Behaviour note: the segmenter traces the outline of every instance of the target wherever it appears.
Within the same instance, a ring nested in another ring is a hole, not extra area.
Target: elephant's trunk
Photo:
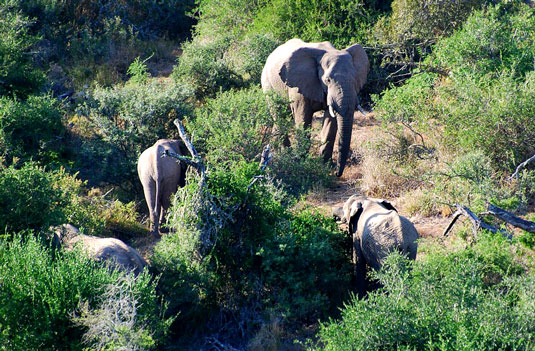
[[[342,175],[349,153],[351,138],[352,134],[353,116],[353,111],[348,111],[345,115],[337,114],[338,132],[338,148],[339,152],[338,155],[336,176],[339,177]]]
[[[334,109],[336,111],[338,142],[338,155],[336,176],[340,177],[344,170],[349,153],[352,133],[353,120],[353,116],[358,99],[356,94],[350,94],[348,97],[347,93],[338,104],[335,104]]]

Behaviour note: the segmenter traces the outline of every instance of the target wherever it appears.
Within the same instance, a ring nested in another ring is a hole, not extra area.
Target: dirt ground
[[[307,202],[316,207],[320,208],[326,215],[330,215],[332,207],[342,206],[346,199],[355,194],[361,194],[359,182],[362,177],[362,166],[355,151],[360,143],[370,140],[381,123],[375,119],[375,112],[370,112],[365,116],[357,111],[354,118],[351,147],[352,152],[342,176],[336,179],[333,187],[312,193],[307,198]],[[415,224],[421,238],[438,238],[442,237],[442,233],[451,220],[449,217],[433,216],[435,217],[426,217],[417,215],[408,218]],[[322,115],[318,114],[314,116],[313,127],[317,132],[321,129]],[[389,198],[388,200],[403,214],[403,208],[398,205],[402,203],[402,198]]]

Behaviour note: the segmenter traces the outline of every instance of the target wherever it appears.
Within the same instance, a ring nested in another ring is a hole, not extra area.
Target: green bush
[[[524,6],[516,10],[502,13],[499,7],[476,13],[469,18],[464,27],[451,36],[438,42],[432,55],[425,63],[439,66],[450,73],[443,77],[433,74],[420,74],[409,79],[405,85],[385,91],[380,99],[375,99],[381,118],[387,122],[400,121],[413,124],[416,128],[428,132],[437,123],[444,125],[440,143],[452,151],[469,152],[480,150],[491,159],[494,168],[503,171],[510,171],[534,152],[535,129],[530,121],[535,112],[530,98],[533,94],[534,76],[529,68],[534,56],[532,45],[527,45],[532,39],[533,18],[529,15],[534,10]],[[504,29],[496,32],[498,27]]]
[[[233,69],[230,64],[225,58],[225,54],[230,47],[231,43],[230,38],[226,36],[222,36],[213,40],[206,42],[199,40],[194,40],[183,45],[183,54],[179,57],[178,62],[173,71],[173,77],[177,83],[184,82],[194,88],[196,97],[201,100],[206,97],[214,97],[221,89],[223,91],[242,86],[242,79]]]
[[[244,313],[244,318],[248,321],[247,334],[259,326],[258,321],[272,313],[283,316],[286,323],[302,318],[311,320],[330,312],[338,304],[346,291],[349,276],[349,259],[345,235],[339,231],[333,221],[311,211],[294,214],[287,209],[292,200],[268,177],[259,180],[248,190],[255,175],[261,174],[257,164],[241,161],[211,168],[204,188],[199,188],[199,177],[190,175],[187,186],[178,190],[168,216],[168,224],[172,230],[156,247],[152,261],[156,272],[162,274],[160,286],[173,314],[179,312],[177,328],[198,328],[212,318],[225,313]]]
[[[50,97],[46,96],[39,97],[31,95],[26,101],[22,101],[5,97],[0,97],[0,155],[9,166],[14,159],[23,161],[31,159],[45,164],[62,163],[61,156],[63,147],[59,141],[63,136],[65,129],[62,123],[62,114],[58,102]]]
[[[30,51],[39,38],[37,36],[30,34],[29,28],[31,24],[31,20],[17,11],[16,1],[12,0],[4,0],[0,2],[0,37],[0,96],[5,95],[24,97],[37,90],[43,82],[44,75],[42,71],[35,67],[33,61]]]
[[[454,76],[471,77],[484,77],[489,75],[493,78],[501,79],[504,71],[515,78],[524,76],[533,70],[533,61],[535,57],[535,49],[533,43],[535,39],[535,20],[533,16],[534,10],[525,5],[506,11],[502,11],[499,6],[488,10],[475,12],[466,22],[461,29],[457,31],[451,36],[440,41],[435,48],[433,57],[429,59],[432,64],[446,69]]]
[[[141,85],[129,84],[112,88],[96,88],[89,96],[87,101],[78,109],[78,113],[88,118],[86,129],[80,129],[81,137],[85,140],[79,154],[81,165],[91,165],[90,170],[81,169],[81,175],[88,171],[87,177],[97,184],[101,182],[122,186],[128,189],[139,189],[136,168],[137,160],[142,151],[151,146],[159,139],[176,137],[178,133],[176,128],[172,123],[175,118],[182,118],[191,110],[187,101],[190,95],[189,87],[150,80],[145,84]],[[79,125],[83,126],[82,120]],[[95,168],[96,163],[99,167]]]
[[[60,349],[81,350],[84,328],[80,328],[71,319],[81,306],[86,303],[92,308],[97,308],[100,304],[100,297],[110,285],[117,284],[120,274],[116,271],[110,272],[109,268],[87,258],[78,251],[53,253],[32,236],[25,235],[24,241],[20,236],[15,236],[12,241],[1,241],[0,246],[0,319],[0,348],[8,350],[55,350]],[[155,293],[155,287],[149,276],[145,274],[136,279],[132,284],[130,293],[139,303],[137,321],[148,326],[152,338],[156,341],[162,336],[165,328],[161,323],[159,316],[159,306]]]
[[[337,224],[331,219],[324,216],[313,210],[306,209],[292,215],[289,220],[278,223],[277,233],[273,237],[268,238],[257,253],[261,258],[262,262],[261,275],[266,291],[264,295],[264,302],[269,309],[277,313],[281,313],[284,318],[297,320],[308,319],[312,321],[321,316],[325,315],[334,308],[339,306],[349,290],[349,279],[351,275],[351,267],[349,255],[349,241],[345,233],[339,230]]]
[[[64,198],[62,190],[56,185],[59,173],[48,172],[34,163],[27,163],[19,169],[12,167],[0,169],[0,228],[12,232],[16,232],[28,229],[45,229],[52,225],[62,224],[66,219],[65,208],[68,204],[68,200]]]
[[[276,140],[272,135],[273,118],[268,105],[267,98],[280,118],[282,126],[280,131],[284,133],[288,131],[291,118],[286,101],[274,95],[266,97],[258,85],[252,88],[218,93],[216,98],[206,100],[205,104],[196,110],[196,118],[188,123],[188,129],[195,133],[197,139],[196,144],[206,155],[208,162],[215,164],[220,162],[246,160],[254,161],[261,152],[264,146],[270,143],[280,144],[280,140]]]
[[[279,41],[284,42],[292,38],[297,37],[305,41],[317,42],[322,41],[329,41],[340,50],[354,43],[364,44],[367,40],[368,32],[375,19],[375,10],[366,7],[363,1],[347,0],[325,1],[309,0],[304,1],[294,0],[274,0],[266,3],[266,5],[259,9],[253,22],[253,31],[260,33],[271,32]]]
[[[310,348],[317,350],[371,350],[384,349],[407,350],[493,350],[501,349],[522,350],[530,349],[533,342],[534,314],[529,312],[533,307],[533,286],[535,278],[531,272],[520,276],[522,270],[515,261],[511,246],[500,236],[483,234],[475,246],[451,252],[444,250],[427,253],[422,261],[409,262],[397,253],[390,256],[383,271],[377,276],[384,287],[368,295],[367,299],[355,299],[343,309],[340,321],[331,320],[321,325],[319,336],[319,346]]]

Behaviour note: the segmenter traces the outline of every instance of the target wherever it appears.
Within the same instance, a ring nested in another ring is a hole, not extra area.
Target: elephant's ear
[[[354,202],[351,207],[348,223],[349,223],[349,232],[353,234],[356,230],[358,223],[358,221],[363,211],[363,209],[362,202],[358,201],[359,202]]]
[[[398,212],[396,208],[389,202],[387,200],[381,199],[378,203],[386,209],[391,210]]]
[[[324,98],[324,93],[318,74],[318,66],[322,56],[325,54],[325,50],[313,48],[304,47],[295,50],[280,68],[279,75],[283,82],[290,87],[296,87],[299,93],[312,100],[321,102]]]
[[[365,83],[366,83],[368,74],[370,69],[370,64],[366,53],[360,44],[355,44],[345,49],[352,57],[354,66],[357,71],[357,74],[355,83],[355,87],[358,93]]]

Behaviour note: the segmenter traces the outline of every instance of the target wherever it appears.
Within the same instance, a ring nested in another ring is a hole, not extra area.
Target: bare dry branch
[[[477,237],[477,230],[482,229],[488,230],[494,233],[500,233],[505,237],[510,240],[512,239],[512,234],[504,230],[495,227],[484,222],[471,211],[468,207],[457,204],[454,205],[457,209],[453,216],[454,216],[452,222],[448,226],[442,235],[447,235],[453,225],[457,219],[461,214],[465,216],[472,222],[473,230],[474,237]]]
[[[528,221],[516,216],[511,213],[492,204],[487,203],[487,211],[492,215],[514,226],[522,229],[531,233],[535,233],[535,222]]]
[[[513,178],[518,179],[519,172],[524,168],[530,163],[535,161],[535,155],[534,155],[528,159],[520,164],[518,166],[513,174],[509,178],[509,180],[512,180]]]

